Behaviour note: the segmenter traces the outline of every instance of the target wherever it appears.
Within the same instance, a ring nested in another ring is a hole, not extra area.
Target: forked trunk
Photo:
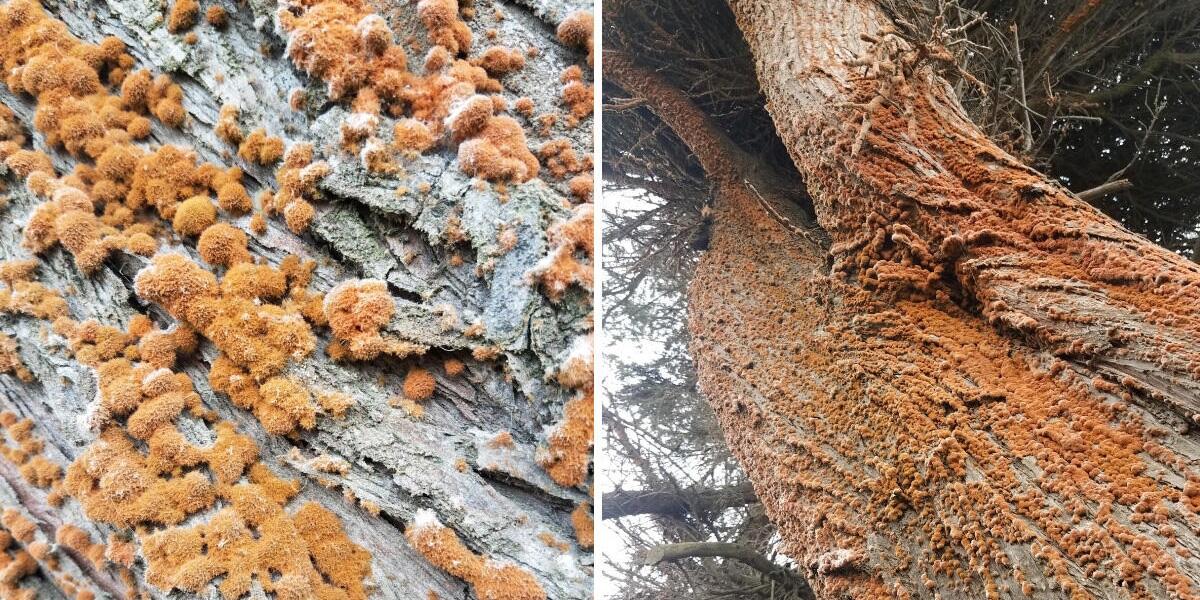
[[[691,331],[701,385],[793,557],[810,570],[818,597],[1098,597],[1195,597],[1200,587],[1200,475],[1195,424],[1200,417],[1200,268],[1129,232],[994,145],[971,123],[937,69],[945,50],[903,42],[878,6],[862,0],[732,0],[732,6],[752,50],[771,114],[813,196],[819,222],[832,238],[832,273],[804,241],[753,197],[722,199],[712,241],[690,290]]]

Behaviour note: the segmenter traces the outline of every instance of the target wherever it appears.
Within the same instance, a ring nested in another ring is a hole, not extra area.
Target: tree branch
[[[687,490],[674,491],[666,490],[620,490],[605,494],[601,519],[614,519],[643,514],[651,514],[681,518],[689,514],[744,505],[757,502],[757,497],[749,482],[739,485],[719,489]]]
[[[732,559],[741,562],[765,575],[788,590],[792,591],[805,600],[815,600],[815,595],[803,576],[789,569],[777,565],[752,548],[740,544],[717,542],[686,542],[680,543],[658,545],[645,550],[637,558],[641,564],[648,566],[689,558],[697,558],[706,557]]]
[[[1077,192],[1076,196],[1082,200],[1089,202],[1106,195],[1128,190],[1134,187],[1131,181],[1127,179],[1119,179],[1114,181],[1110,181],[1090,189]]]

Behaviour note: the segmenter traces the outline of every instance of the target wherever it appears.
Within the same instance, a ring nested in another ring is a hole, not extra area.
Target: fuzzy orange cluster
[[[459,165],[463,172],[486,180],[523,182],[536,177],[539,169],[539,162],[528,148],[524,131],[521,125],[511,117],[494,115],[494,104],[489,97],[477,94],[462,101],[446,119],[454,140],[459,142],[458,155]]]
[[[323,307],[331,332],[343,344],[351,357],[357,360],[368,360],[390,351],[391,344],[379,332],[389,323],[395,311],[395,304],[385,282],[378,280],[347,280],[334,287],[325,296]]]
[[[570,13],[562,20],[557,28],[557,36],[560,42],[570,47],[586,50],[588,54],[588,65],[594,64],[594,46],[593,42],[594,22],[592,12],[581,10]]]
[[[578,542],[581,547],[585,549],[591,549],[594,544],[594,522],[592,517],[589,503],[585,502],[578,505],[571,515],[571,521]]]
[[[520,51],[493,46],[471,61],[453,58],[470,50],[471,33],[459,18],[456,0],[421,0],[417,11],[435,45],[424,64],[428,75],[420,76],[410,73],[402,47],[394,45],[393,36],[382,19],[357,1],[327,0],[311,7],[298,3],[279,10],[279,23],[289,34],[289,57],[303,70],[329,83],[333,99],[350,98],[354,113],[342,126],[342,144],[350,152],[363,151],[363,163],[370,172],[395,172],[389,153],[420,152],[430,147],[448,125],[459,147],[459,164],[466,173],[492,181],[525,181],[537,175],[538,163],[527,147],[523,128],[509,117],[492,115],[497,105],[488,97],[471,95],[500,91],[501,85],[489,75],[501,76],[523,68],[526,59]],[[407,113],[411,118],[396,124],[391,148],[374,139],[378,117],[384,109],[397,118]],[[457,118],[467,111],[466,119]]]
[[[22,476],[30,483],[40,488],[53,488],[57,490],[62,474],[61,466],[42,455],[45,446],[44,441],[33,433],[34,423],[28,419],[19,419],[15,413],[5,411],[0,413],[0,428],[4,433],[4,437],[16,444],[16,447],[5,445],[0,446],[0,455],[19,467]]]
[[[529,271],[528,277],[540,284],[542,290],[550,300],[555,302],[560,301],[571,285],[578,285],[590,291],[593,283],[593,204],[585,203],[575,207],[572,216],[567,220],[552,226],[548,232],[549,241],[553,246],[547,256]]]
[[[21,579],[38,573],[38,561],[21,544],[34,543],[35,525],[14,508],[5,507],[2,520],[3,528],[0,528],[0,596],[14,600],[37,600],[37,587],[21,587]]]
[[[432,564],[452,575],[471,584],[476,596],[483,600],[545,600],[546,595],[542,587],[529,573],[512,564],[500,563],[472,552],[464,546],[454,531],[441,524],[431,512],[421,511],[409,526],[405,534],[411,544]]]
[[[283,274],[295,295],[282,305],[269,303],[288,290],[279,285],[279,275],[258,280],[253,277],[262,269],[248,263],[238,263],[219,284],[216,276],[186,257],[176,254],[158,254],[135,278],[135,290],[142,299],[162,305],[174,317],[187,323],[213,342],[232,363],[248,371],[253,378],[260,381],[281,372],[289,360],[307,356],[314,349],[315,341],[306,318],[319,314],[310,306],[316,301],[303,294],[308,280],[301,282],[297,274]],[[252,275],[243,279],[239,274],[247,271]],[[247,290],[232,283],[251,286]],[[302,305],[297,305],[296,296],[300,296]]]
[[[573,126],[582,119],[592,114],[593,109],[594,91],[593,87],[584,83],[581,68],[573,65],[563,72],[560,79],[564,85],[561,92],[563,101],[569,108],[570,112],[568,125]]]
[[[20,381],[28,383],[34,381],[34,375],[28,369],[19,355],[16,341],[4,333],[0,333],[0,374],[10,374],[18,378]]]
[[[9,76],[5,81],[13,92],[36,95],[38,103],[33,122],[51,146],[60,146],[77,157],[90,158],[94,164],[79,163],[72,173],[58,180],[47,156],[20,148],[23,139],[10,132],[0,144],[0,158],[27,180],[29,189],[46,200],[36,208],[25,230],[23,245],[38,254],[62,243],[85,273],[93,272],[114,249],[148,256],[154,253],[156,226],[138,219],[141,209],[153,207],[182,234],[196,236],[216,220],[216,211],[207,194],[214,193],[221,208],[235,214],[250,210],[250,200],[242,185],[240,169],[221,170],[210,164],[197,164],[194,152],[169,146],[149,152],[132,143],[149,135],[151,123],[143,114],[151,114],[170,126],[183,123],[182,90],[165,75],[153,77],[146,70],[132,71],[133,61],[117,38],[108,38],[98,45],[82,44],[39,6],[26,0],[15,0],[0,8],[0,32],[13,43],[0,49]],[[120,86],[120,95],[111,94],[107,88]]]
[[[329,173],[329,165],[323,161],[314,161],[312,144],[298,143],[290,147],[284,155],[283,163],[276,172],[276,178],[279,188],[273,195],[268,196],[263,204],[263,209],[269,214],[276,212],[282,213],[286,224],[291,231],[298,234],[306,230],[315,216],[315,209],[311,203],[319,194],[316,187],[317,183]]]
[[[7,285],[0,289],[0,313],[18,313],[40,319],[50,320],[65,315],[68,310],[68,304],[57,291],[48,288],[40,282],[31,280],[32,275],[38,264],[37,260],[15,260],[0,262],[0,281]]]
[[[741,195],[726,195],[710,248],[689,293],[692,339],[703,392],[713,405],[730,446],[747,469],[790,554],[822,576],[814,579],[826,596],[921,597],[934,591],[966,597],[1024,597],[1047,591],[1058,597],[1151,597],[1157,593],[1195,598],[1189,575],[1195,537],[1196,514],[1188,502],[1187,482],[1198,478],[1188,458],[1167,447],[1186,447],[1185,437],[1136,404],[1130,388],[1017,342],[949,300],[882,298],[828,275],[820,253],[810,253],[745,189]]]
[[[189,516],[211,508],[219,500],[227,504],[203,525],[175,527],[141,537],[142,553],[147,562],[147,581],[160,588],[198,592],[216,578],[225,578],[218,586],[225,599],[233,600],[246,594],[254,577],[268,590],[295,597],[366,598],[362,581],[370,572],[370,555],[349,541],[334,515],[311,502],[290,515],[283,508],[299,489],[298,483],[280,479],[259,461],[255,441],[236,432],[232,423],[215,423],[216,441],[207,449],[190,443],[173,423],[185,408],[201,419],[212,422],[216,415],[204,408],[187,375],[138,360],[143,341],[155,330],[141,317],[125,332],[90,322],[76,323],[61,318],[54,327],[69,340],[78,360],[97,369],[100,392],[89,423],[101,431],[100,436],[69,468],[62,488],[81,502],[88,518],[122,527],[177,525]]]
[[[413,367],[408,372],[404,380],[403,387],[404,393],[406,398],[412,401],[418,402],[427,400],[432,397],[435,391],[436,381],[433,375],[426,369],[419,367]]]

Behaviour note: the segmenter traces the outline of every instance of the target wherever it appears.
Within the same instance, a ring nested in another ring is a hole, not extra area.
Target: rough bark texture
[[[1200,587],[1200,479],[1196,433],[1200,286],[1198,267],[1139,238],[995,147],[971,124],[936,71],[938,48],[913,47],[893,35],[885,15],[871,2],[736,0],[731,3],[752,50],[771,114],[814,199],[818,220],[832,238],[833,269],[764,204],[728,194],[719,198],[713,238],[690,289],[690,326],[702,389],[719,414],[730,446],[743,462],[790,555],[809,568],[818,598],[843,597],[1195,597]]]
[[[347,111],[323,98],[324,83],[303,77],[283,53],[284,41],[273,24],[276,4],[257,0],[227,8],[230,22],[219,30],[200,24],[195,45],[165,32],[163,3],[117,0],[99,3],[47,2],[45,8],[85,42],[113,34],[123,40],[141,68],[168,74],[183,88],[187,121],[178,129],[154,121],[149,146],[176,144],[194,149],[203,161],[244,167],[247,191],[275,187],[273,169],[238,160],[212,130],[221,104],[240,105],[242,122],[294,141],[311,141],[333,170],[319,185],[326,195],[307,234],[294,236],[278,218],[269,219],[266,234],[249,236],[253,258],[275,265],[290,254],[318,261],[311,289],[323,293],[345,279],[368,277],[387,281],[397,312],[384,332],[432,347],[423,358],[334,363],[324,353],[330,332],[318,327],[318,351],[290,365],[288,373],[312,388],[343,391],[356,401],[343,420],[321,416],[314,429],[285,437],[267,433],[255,417],[209,387],[208,370],[218,351],[207,343],[175,369],[189,375],[205,405],[257,442],[263,462],[278,474],[305,482],[293,505],[312,500],[337,514],[350,539],[373,554],[371,585],[378,598],[470,597],[467,584],[437,568],[404,540],[404,529],[420,509],[431,509],[473,552],[513,563],[534,576],[549,598],[580,599],[591,597],[591,554],[574,543],[571,510],[589,499],[585,488],[558,485],[534,459],[573,393],[549,380],[591,325],[590,293],[576,289],[554,304],[526,279],[526,273],[548,253],[547,226],[569,217],[566,182],[534,180],[507,188],[507,202],[492,187],[476,185],[456,167],[453,149],[434,150],[406,163],[402,176],[375,176],[338,147],[338,128]],[[45,321],[11,313],[0,317],[0,328],[17,343],[20,359],[35,377],[31,383],[0,375],[0,408],[32,420],[46,447],[42,454],[66,469],[96,438],[83,417],[98,394],[95,371],[77,362]],[[554,27],[568,14],[591,6],[575,0],[515,3],[481,0],[471,26],[478,41],[494,28],[499,40],[517,48],[537,47],[539,56],[505,81],[504,97],[532,96],[537,114],[561,113],[559,73],[583,56],[554,42]],[[117,252],[94,275],[83,276],[68,253],[58,247],[43,255],[35,279],[65,294],[72,318],[123,328],[140,312],[164,328],[175,322],[162,307],[139,300],[132,279],[148,260]],[[56,508],[10,464],[0,460],[0,504],[26,512],[49,540],[62,522],[80,526],[96,541],[110,540],[115,528],[90,522],[72,499]],[[121,581],[110,568],[95,568],[63,547],[59,559],[63,571],[102,598],[136,592],[155,598],[195,597],[146,585],[142,562],[133,563],[133,581]],[[0,221],[0,261],[28,257],[20,239],[36,199],[8,172],[9,197]],[[409,367],[420,364],[437,376],[436,392],[420,420],[390,406]],[[49,146],[31,125],[35,99],[0,86],[0,99],[32,133],[32,147],[49,152],[59,173],[69,173],[77,161]],[[376,6],[402,41],[411,36],[419,53],[428,47],[413,4]],[[552,128],[529,127],[531,149],[552,138],[566,137],[582,156],[592,151],[590,118],[569,129],[561,121]],[[518,223],[518,244],[498,258],[487,277],[476,273],[477,262],[495,253],[500,223]],[[450,304],[466,323],[481,320],[487,333],[481,340],[442,326],[438,305]],[[42,598],[69,597],[45,569],[19,582]],[[198,420],[182,419],[179,428],[198,445],[212,441],[212,429]],[[346,460],[349,470],[339,476],[321,472],[307,459],[323,454]],[[173,238],[158,249],[199,260],[194,239]],[[456,248],[442,238],[452,213],[459,215],[467,242]],[[462,377],[443,376],[441,361],[454,356],[467,364]],[[475,360],[472,348],[497,345],[502,351],[497,361]],[[299,112],[288,108],[288,92],[307,88],[308,100]],[[394,188],[427,186],[429,192],[398,197]],[[546,533],[570,544],[560,549],[538,540]],[[511,432],[511,446],[492,443],[501,431]],[[249,233],[249,216],[228,220]],[[353,499],[378,505],[377,517]],[[452,267],[451,254],[464,255],[465,263]],[[201,597],[220,597],[212,586]]]
[[[701,514],[754,503],[757,499],[751,486],[747,484],[718,489],[678,490],[619,490],[604,494],[601,519],[615,519],[631,516],[647,514],[678,518],[682,519],[691,514]]]

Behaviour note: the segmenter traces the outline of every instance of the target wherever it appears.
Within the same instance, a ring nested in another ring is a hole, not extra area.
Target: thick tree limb
[[[1076,196],[1082,200],[1089,202],[1095,199],[1111,194],[1131,189],[1134,187],[1131,181],[1127,179],[1119,179],[1114,181],[1108,182],[1092,188],[1085,190],[1076,193]]]
[[[747,482],[737,486],[719,489],[669,491],[671,490],[620,490],[605,494],[602,511],[602,519],[614,519],[643,514],[650,514],[674,517],[683,517],[689,514],[744,505],[757,502],[757,498],[751,485]]]
[[[803,576],[774,563],[752,548],[740,544],[717,542],[687,542],[661,545],[645,550],[638,558],[642,565],[651,566],[678,560],[707,557],[737,560],[753,568],[774,581],[797,593],[802,598],[815,600],[815,596]]]

